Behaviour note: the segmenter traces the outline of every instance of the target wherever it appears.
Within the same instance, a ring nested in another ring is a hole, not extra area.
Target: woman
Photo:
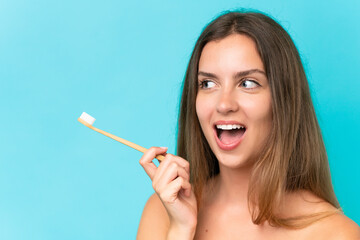
[[[266,15],[259,13],[230,12],[221,16],[212,22],[204,29],[195,46],[189,63],[184,82],[179,119],[178,156],[166,154],[166,148],[153,147],[144,154],[140,162],[151,179],[156,193],[148,201],[144,209],[138,232],[138,239],[358,239],[360,235],[358,226],[342,214],[332,186],[326,152],[313,106],[305,73],[297,50],[289,35],[280,25]],[[151,161],[159,154],[165,155],[165,159],[158,167]]]

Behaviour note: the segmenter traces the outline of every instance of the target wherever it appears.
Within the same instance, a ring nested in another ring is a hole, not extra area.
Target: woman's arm
[[[137,240],[160,239],[166,239],[170,223],[168,215],[162,203],[157,194],[153,194],[148,200],[144,208],[141,218],[138,230],[137,236]]]
[[[197,222],[197,207],[196,198],[190,183],[189,163],[185,160],[177,156],[166,153],[167,148],[152,147],[146,151],[140,160],[140,163],[152,181],[152,184],[156,194],[151,197],[146,204],[139,228],[137,239],[142,240],[154,239],[159,240],[181,240],[192,240],[195,234]],[[158,154],[166,154],[165,158],[157,167],[152,161]]]

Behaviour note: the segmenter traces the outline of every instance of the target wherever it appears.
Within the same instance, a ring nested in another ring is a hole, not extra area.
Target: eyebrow
[[[266,75],[267,74],[263,71],[258,69],[251,69],[249,70],[238,72],[235,74],[235,78],[239,78],[253,73],[260,73],[264,75],[265,77]],[[214,78],[218,79],[218,78],[215,74],[201,71],[199,71],[198,74],[198,76],[202,76]]]

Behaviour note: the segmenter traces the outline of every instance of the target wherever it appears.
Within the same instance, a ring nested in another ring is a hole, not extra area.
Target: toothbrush
[[[109,133],[94,127],[91,125],[97,120],[85,112],[84,111],[78,119],[78,121],[91,129],[102,134],[115,140],[119,142],[137,150],[144,153],[147,149],[136,144],[121,138]],[[154,157],[160,161],[163,161],[165,157],[162,155],[156,155],[158,156]]]

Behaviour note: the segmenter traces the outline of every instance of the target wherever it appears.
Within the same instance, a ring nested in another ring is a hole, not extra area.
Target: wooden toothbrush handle
[[[96,128],[89,124],[84,124],[93,130],[98,132],[119,142],[128,146],[141,152],[146,153],[144,152],[148,150],[147,149],[141,146],[124,139],[121,138],[109,133],[97,128]],[[158,156],[154,157],[160,161],[162,161],[166,158],[162,155],[156,155]],[[82,123],[83,123],[83,121],[79,121]]]

